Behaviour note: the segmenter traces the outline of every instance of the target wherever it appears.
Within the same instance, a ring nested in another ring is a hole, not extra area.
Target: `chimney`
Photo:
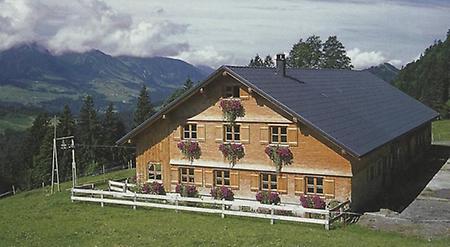
[[[276,73],[282,76],[285,76],[286,74],[286,64],[285,55],[283,54],[277,54],[276,57]]]

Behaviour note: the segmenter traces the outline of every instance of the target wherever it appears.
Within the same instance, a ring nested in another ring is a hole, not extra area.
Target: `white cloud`
[[[188,26],[165,20],[151,21],[146,20],[134,21],[132,14],[119,13],[103,2],[96,0],[59,1],[55,0],[47,1],[15,0],[0,0],[0,49],[5,49],[20,43],[37,42],[46,46],[50,50],[56,53],[67,51],[76,51],[81,52],[93,49],[98,49],[113,55],[156,56],[172,56],[189,49],[189,44],[178,37],[186,32]],[[157,8],[156,12],[162,14],[163,10]]]
[[[191,50],[185,51],[178,55],[177,57],[190,62],[194,64],[206,64],[210,66],[216,67],[224,64],[227,63],[232,60],[232,56],[226,56],[221,54],[212,46],[207,46],[202,49],[196,50]]]
[[[363,69],[367,68],[371,66],[375,66],[385,62],[388,62],[395,66],[398,66],[402,64],[402,61],[397,59],[388,59],[384,56],[382,52],[378,51],[362,51],[358,48],[355,48],[348,51],[347,50],[347,54],[351,59],[351,61],[355,69]]]

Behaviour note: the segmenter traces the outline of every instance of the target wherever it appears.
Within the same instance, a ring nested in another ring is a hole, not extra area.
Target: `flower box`
[[[201,149],[198,143],[199,142],[189,141],[182,141],[178,142],[177,146],[185,157],[192,163],[194,159],[199,159],[201,155]]]
[[[277,192],[259,191],[256,195],[256,200],[263,204],[273,204],[277,205],[277,204],[281,203],[281,200],[278,193]]]
[[[183,197],[198,197],[198,191],[195,185],[192,185],[178,184],[175,189],[175,192],[180,194]]]
[[[287,165],[292,164],[293,156],[292,152],[290,151],[289,147],[285,146],[275,145],[269,145],[265,147],[265,152],[268,156],[273,162],[276,166],[277,168],[277,172],[280,172],[282,167],[283,166]]]
[[[234,200],[234,195],[233,191],[229,188],[224,186],[220,187],[215,187],[211,188],[211,193],[210,191],[211,197],[213,197],[215,199],[220,200],[224,199],[230,201]]]
[[[244,117],[245,115],[245,110],[240,100],[238,99],[222,99],[220,102],[220,108],[222,109],[224,120],[231,122],[229,123],[234,123],[237,117]]]
[[[225,158],[229,161],[232,166],[234,166],[238,160],[242,159],[245,155],[244,147],[242,144],[236,143],[225,143],[219,145],[219,149],[222,153]]]

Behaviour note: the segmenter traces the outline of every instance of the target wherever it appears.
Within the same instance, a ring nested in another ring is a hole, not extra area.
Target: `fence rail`
[[[106,204],[113,204],[131,206],[135,209],[138,207],[148,207],[170,209],[177,211],[187,211],[220,214],[223,219],[227,215],[269,219],[272,225],[275,220],[291,221],[324,225],[327,230],[333,222],[344,216],[347,202],[342,203],[331,209],[318,209],[304,208],[299,205],[273,205],[264,204],[254,201],[236,199],[232,201],[221,200],[217,200],[210,197],[203,197],[199,198],[183,197],[176,193],[169,193],[166,195],[157,195],[134,193],[127,188],[136,186],[132,184],[109,181],[109,186],[112,191],[107,191],[91,189],[82,189],[76,188],[72,189],[71,201],[78,201],[99,203],[102,207]]]

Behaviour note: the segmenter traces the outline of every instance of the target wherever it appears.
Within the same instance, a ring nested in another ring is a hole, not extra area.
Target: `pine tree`
[[[53,140],[54,134],[52,128],[48,127],[45,128],[46,132],[42,141],[37,154],[33,156],[33,167],[31,171],[32,177],[31,175],[32,183],[33,187],[38,187],[43,181],[45,184],[49,184],[50,180],[52,164],[53,146]]]
[[[144,84],[140,92],[137,103],[137,107],[134,114],[134,126],[137,126],[143,122],[147,119],[154,113],[153,109],[147,89],[145,85]]]
[[[125,126],[119,117],[117,112],[115,112],[113,103],[110,103],[108,106],[101,124],[102,128],[102,144],[106,146],[113,146],[117,140],[121,138],[125,133]],[[101,148],[101,157],[99,157],[104,164],[109,165],[115,163],[117,160],[117,156],[120,155],[120,150],[112,148]]]
[[[70,107],[67,105],[65,105],[59,119],[60,121],[57,131],[58,137],[63,137],[75,135],[76,125]],[[71,150],[65,149],[58,149],[59,170],[60,180],[65,181],[71,178],[72,166],[72,157]],[[67,141],[65,141],[66,144],[71,144]]]
[[[268,54],[264,60],[264,65],[262,66],[266,67],[271,68],[275,66],[275,65],[271,56],[269,55]]]
[[[301,38],[298,43],[294,44],[289,54],[288,61],[288,66],[295,68],[321,68],[322,66],[323,55],[322,48],[322,42],[319,36],[314,35],[309,37],[304,42]]]
[[[251,67],[264,67],[264,62],[258,54],[256,54],[255,58],[251,59],[248,66]]]
[[[194,82],[189,78],[188,78],[183,85],[184,92],[185,91],[186,91],[192,88],[194,84]]]
[[[79,170],[78,169],[79,173],[84,173],[82,172],[90,173],[98,169],[97,156],[96,150],[94,146],[99,144],[99,136],[100,128],[99,123],[97,117],[97,113],[94,106],[93,98],[90,96],[86,96],[83,102],[80,112],[79,116],[79,120],[77,132],[78,141],[82,146],[77,150],[80,157],[77,159],[81,162],[77,162]]]
[[[330,36],[327,40],[323,45],[323,68],[340,69],[350,69],[354,67],[351,64],[351,60],[346,54],[345,48],[341,42],[337,40],[337,36]]]

